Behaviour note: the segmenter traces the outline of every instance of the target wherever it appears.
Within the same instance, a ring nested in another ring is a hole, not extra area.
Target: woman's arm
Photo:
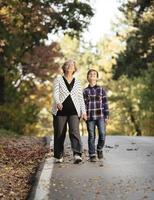
[[[60,79],[56,78],[53,83],[53,96],[55,101],[57,105],[57,108],[60,110],[62,110],[62,106],[63,107],[60,101],[59,97],[60,93],[59,86],[59,80]]]
[[[78,95],[80,103],[81,115],[81,117],[85,120],[87,120],[86,110],[85,105],[83,94],[83,93],[80,83],[78,85]]]

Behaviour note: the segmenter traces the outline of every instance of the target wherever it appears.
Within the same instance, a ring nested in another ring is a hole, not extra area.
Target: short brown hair
[[[77,71],[76,62],[75,61],[70,59],[71,60],[67,60],[62,66],[63,73],[65,74],[65,67],[69,65],[69,64],[73,62],[75,70],[73,73],[73,74]]]
[[[90,69],[89,71],[88,69],[87,76],[88,79],[88,75],[92,72],[96,72],[97,76],[98,79],[99,76],[98,71],[94,69]]]

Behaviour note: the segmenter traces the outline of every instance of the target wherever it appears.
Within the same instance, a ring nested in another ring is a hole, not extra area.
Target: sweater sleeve
[[[56,104],[60,103],[59,94],[59,78],[56,78],[53,83],[53,96],[56,103]]]
[[[87,111],[87,93],[85,88],[83,91],[83,94],[85,105]]]
[[[78,90],[79,88],[78,92],[80,104],[81,113],[84,114],[86,114],[85,102],[84,101],[83,93],[80,83],[79,84]]]
[[[109,113],[108,100],[106,91],[103,89],[103,94],[102,103],[104,116],[105,120],[107,118],[109,118]]]

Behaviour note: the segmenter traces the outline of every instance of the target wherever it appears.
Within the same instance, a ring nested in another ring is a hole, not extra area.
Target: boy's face
[[[97,80],[97,72],[93,71],[91,71],[88,75],[87,79],[88,79],[89,82],[96,82]]]

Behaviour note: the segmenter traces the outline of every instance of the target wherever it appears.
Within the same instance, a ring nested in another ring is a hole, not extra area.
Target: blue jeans
[[[104,119],[102,118],[95,120],[87,120],[87,124],[88,136],[88,142],[89,156],[94,156],[95,154],[95,146],[96,130],[96,125],[98,129],[98,136],[97,151],[102,151],[103,148],[105,143],[105,134],[106,136],[105,130],[105,126]]]

